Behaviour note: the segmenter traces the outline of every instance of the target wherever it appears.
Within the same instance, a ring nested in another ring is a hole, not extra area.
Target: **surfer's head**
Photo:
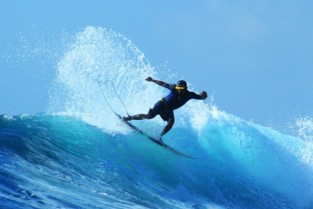
[[[182,80],[179,80],[177,83],[176,87],[174,88],[177,90],[178,94],[183,94],[185,93],[187,89],[187,85],[186,81]]]
[[[187,89],[187,85],[186,81],[182,80],[179,80],[177,83],[176,87],[175,88],[175,89],[180,90],[186,90]]]

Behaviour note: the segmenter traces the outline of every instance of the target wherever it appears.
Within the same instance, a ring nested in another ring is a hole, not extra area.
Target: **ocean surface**
[[[169,82],[176,82],[180,77],[172,73],[164,73],[150,65],[142,53],[132,42],[116,32],[102,28],[86,27],[69,45],[57,65],[57,72],[51,88],[49,105],[45,113],[27,114],[12,116],[0,115],[0,208],[7,209],[50,208],[82,208],[160,208],[259,209],[313,209],[313,142],[304,137],[287,135],[273,129],[249,122],[218,109],[212,97],[204,101],[191,101],[185,106],[175,112],[176,121],[172,130],[163,138],[164,142],[182,152],[196,158],[192,159],[179,156],[155,144],[130,129],[113,114],[102,95],[102,90],[110,105],[121,115],[145,113],[161,98],[167,94],[167,90],[144,80],[148,75]],[[157,116],[154,120],[137,121],[131,122],[153,136],[157,136],[166,124]],[[190,88],[196,92],[203,91],[190,84]]]

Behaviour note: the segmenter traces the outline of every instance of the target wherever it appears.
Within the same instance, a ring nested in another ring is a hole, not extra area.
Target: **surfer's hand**
[[[145,80],[150,82],[150,81],[154,80],[150,77],[147,77]]]
[[[207,92],[203,91],[200,93],[200,95],[202,99],[206,99],[207,97]]]

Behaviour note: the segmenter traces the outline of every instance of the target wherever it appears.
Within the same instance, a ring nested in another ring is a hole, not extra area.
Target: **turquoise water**
[[[0,119],[1,166],[0,203],[1,208],[128,208],[132,207],[145,208],[312,208],[313,183],[312,160],[306,153],[312,152],[302,140],[283,135],[271,130],[241,121],[225,120],[210,122],[198,133],[191,131],[186,128],[174,128],[165,139],[167,143],[197,158],[194,160],[178,156],[154,144],[142,136],[132,132],[126,134],[108,133],[104,130],[68,116],[41,115],[7,117],[3,115]]]
[[[173,73],[162,71],[152,66],[146,59],[143,53],[129,40],[117,33],[103,28],[87,27],[74,38],[57,64],[56,77],[51,87],[49,105],[45,113],[32,115],[0,116],[0,208],[18,209],[33,208],[196,208],[262,209],[293,208],[313,209],[313,146],[311,141],[283,134],[270,128],[248,122],[218,109],[211,98],[204,101],[190,101],[186,106],[174,112],[176,119],[173,129],[162,139],[168,144],[186,154],[197,158],[193,160],[176,155],[151,142],[144,137],[132,131],[116,117],[105,103],[97,82],[101,82],[102,90],[111,106],[119,113],[123,115],[127,114],[113,87],[125,104],[130,114],[145,113],[161,98],[167,94],[166,90],[144,80],[148,75],[169,82],[175,82],[181,78]],[[160,117],[147,121],[137,121],[131,122],[155,137],[160,133],[165,124]],[[190,83],[190,88],[196,92],[203,91]]]

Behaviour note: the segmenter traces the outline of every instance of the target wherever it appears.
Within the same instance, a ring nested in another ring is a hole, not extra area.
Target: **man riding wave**
[[[164,135],[172,128],[175,121],[174,114],[174,110],[179,108],[185,104],[191,99],[203,100],[207,98],[207,93],[203,90],[199,95],[193,92],[188,90],[186,81],[180,80],[175,84],[169,84],[159,80],[156,80],[148,76],[145,80],[151,82],[153,82],[161,86],[170,90],[170,93],[155,104],[153,108],[149,110],[148,114],[139,114],[122,118],[126,121],[134,120],[151,119],[158,115],[165,121],[167,121],[167,125],[164,128],[159,137],[159,139],[162,143],[162,136]]]

